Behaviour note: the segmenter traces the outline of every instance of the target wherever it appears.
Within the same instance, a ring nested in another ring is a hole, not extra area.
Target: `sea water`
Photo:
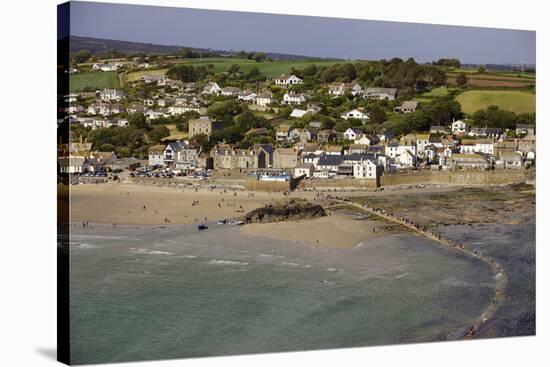
[[[334,348],[442,340],[455,330],[478,318],[491,300],[494,290],[494,274],[485,264],[440,247],[431,241],[417,235],[391,235],[372,240],[350,249],[326,249],[299,243],[243,235],[237,227],[210,224],[208,230],[200,231],[194,226],[170,226],[163,228],[110,227],[90,224],[90,228],[78,228],[70,243],[71,268],[70,291],[71,359],[76,364],[209,356]]]

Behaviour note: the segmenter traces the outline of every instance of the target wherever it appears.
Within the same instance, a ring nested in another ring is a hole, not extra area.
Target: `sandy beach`
[[[166,219],[172,224],[187,224],[204,221],[214,221],[226,218],[238,217],[246,212],[262,206],[274,199],[280,199],[284,197],[282,193],[238,191],[219,189],[199,188],[196,192],[194,188],[181,188],[149,185],[108,183],[99,185],[75,185],[70,187],[71,209],[70,221],[75,222],[112,223],[138,225],[152,225],[167,224]],[[427,190],[417,189],[400,190],[372,192],[337,192],[338,196],[361,196],[376,197],[399,196],[403,193],[411,194]],[[314,192],[298,191],[291,193],[291,197],[302,197],[314,201],[318,193]],[[448,192],[456,188],[430,188],[430,192]],[[198,201],[198,205],[192,204]]]
[[[320,247],[335,248],[348,248],[365,245],[369,240],[389,234],[385,229],[388,225],[387,223],[380,221],[368,219],[364,216],[352,213],[345,213],[338,211],[336,212],[330,212],[331,215],[321,218],[297,221],[280,222],[274,223],[249,224],[241,227],[241,232],[246,235],[297,242],[301,242]]]
[[[281,198],[283,194],[262,192],[249,193],[249,192],[218,189],[212,191],[209,189],[173,188],[127,184],[104,184],[102,185],[79,185],[71,187],[71,222],[78,222],[87,221],[97,223],[111,223],[139,225],[153,225],[166,224],[166,218],[172,224],[185,224],[236,217],[261,206],[273,199]]]

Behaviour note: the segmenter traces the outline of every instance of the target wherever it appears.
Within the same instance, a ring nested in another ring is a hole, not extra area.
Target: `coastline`
[[[496,281],[494,294],[492,299],[483,312],[472,324],[456,330],[448,335],[451,335],[459,333],[458,337],[462,339],[473,338],[483,327],[494,315],[505,299],[505,292],[507,281],[507,277],[502,265],[491,256],[487,256],[474,250],[467,249],[464,245],[455,243],[437,234],[422,226],[417,225],[407,218],[401,217],[397,217],[391,213],[386,212],[382,209],[365,206],[345,200],[336,199],[344,203],[346,203],[371,214],[378,216],[406,227],[444,247],[457,252],[464,256],[484,262],[494,272]]]
[[[477,337],[494,322],[493,316],[502,305],[507,296],[505,293],[507,280],[507,276],[501,264],[479,255],[472,250],[453,247],[450,243],[442,243],[441,238],[419,233],[417,229],[390,217],[381,217],[380,213],[370,212],[368,218],[340,209],[336,211],[330,208],[331,215],[322,218],[292,222],[249,224],[238,228],[237,232],[244,234],[246,240],[281,241],[297,244],[304,244],[313,248],[342,251],[350,251],[357,247],[368,247],[370,241],[385,240],[386,236],[394,235],[394,230],[375,232],[371,231],[375,227],[381,227],[391,223],[397,228],[397,232],[414,231],[416,236],[421,236],[437,242],[436,247],[442,247],[455,253],[477,261],[481,260],[497,275],[495,291],[482,313],[466,325],[450,330],[443,339],[452,340]],[[128,215],[121,216],[117,226],[139,229],[144,233],[151,229],[161,229],[165,231],[178,231],[180,227],[195,223],[199,220],[199,214],[205,213],[212,227],[217,219],[236,217],[243,213],[235,213],[235,207],[228,206],[225,210],[215,206],[223,199],[234,203],[238,209],[241,204],[246,211],[264,205],[271,200],[285,197],[281,193],[251,192],[240,190],[229,190],[225,193],[221,190],[201,188],[195,189],[184,189],[173,187],[159,187],[130,184],[116,184],[104,189],[111,193],[105,197],[102,187],[82,185],[75,196],[80,202],[77,211],[89,208],[88,204],[96,200],[95,208],[101,208],[106,215],[100,216],[101,221],[91,221],[92,225],[107,229],[112,226],[113,213],[105,211],[105,202],[114,207],[131,201],[135,207]],[[434,192],[433,188],[413,188],[409,189],[362,193],[336,193],[344,196],[382,199],[388,196],[404,192],[422,194]],[[329,204],[335,193],[326,192],[299,192],[290,194]],[[152,202],[162,210],[154,220],[142,220],[150,210],[140,211],[139,202],[143,199]],[[443,187],[435,192],[443,194],[455,193],[465,187]],[[168,223],[161,220],[164,213],[174,213]],[[363,206],[345,201],[340,204],[355,206],[359,210],[364,211]],[[81,220],[73,220],[72,225],[80,228]],[[192,206],[193,200],[200,200],[199,206]],[[443,334],[439,333],[435,337],[441,338]]]

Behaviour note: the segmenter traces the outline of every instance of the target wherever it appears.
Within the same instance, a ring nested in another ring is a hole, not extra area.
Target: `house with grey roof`
[[[397,95],[397,89],[395,88],[366,88],[363,94],[364,98],[370,99],[387,100],[395,100],[395,99]]]

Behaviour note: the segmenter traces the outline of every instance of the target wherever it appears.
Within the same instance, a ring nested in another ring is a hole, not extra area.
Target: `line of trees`
[[[480,127],[493,127],[515,129],[517,124],[521,124],[536,125],[536,113],[517,113],[500,109],[498,106],[492,105],[485,109],[481,109],[473,113],[472,117],[474,125]]]

